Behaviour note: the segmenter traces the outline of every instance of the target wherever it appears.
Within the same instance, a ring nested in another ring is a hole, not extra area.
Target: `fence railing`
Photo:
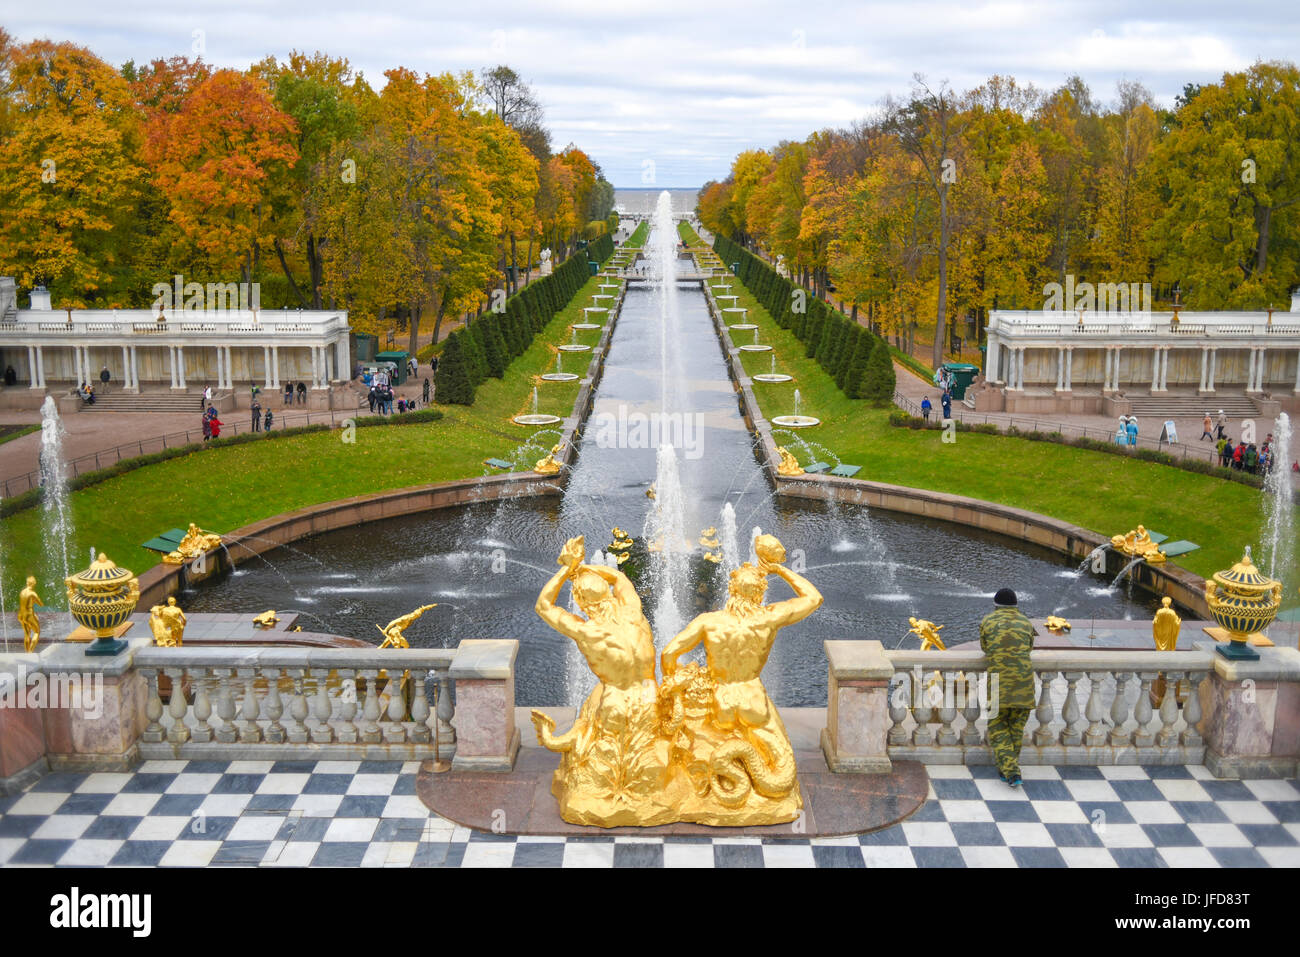
[[[1021,764],[1201,764],[1204,757],[1204,742],[1197,726],[1202,716],[1198,687],[1214,666],[1210,653],[1198,650],[1173,652],[1081,649],[1032,652],[1036,703],[1026,725]],[[991,764],[986,722],[998,706],[996,681],[987,673],[987,661],[980,651],[886,651],[895,671],[889,687],[889,728],[886,738],[890,757],[936,764]]]
[[[239,753],[275,759],[384,756],[392,759],[423,760],[437,752],[450,758],[456,747],[454,685],[449,670],[457,653],[454,649],[296,648],[149,648],[136,652],[134,664],[147,681],[146,727],[140,738],[141,755],[146,758],[195,757],[238,749]]]

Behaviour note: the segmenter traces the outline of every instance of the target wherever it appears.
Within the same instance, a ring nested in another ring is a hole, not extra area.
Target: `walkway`
[[[1295,781],[1217,781],[1202,767],[1025,767],[1022,789],[1010,789],[991,768],[930,767],[931,797],[912,818],[880,831],[842,838],[614,837],[598,832],[580,838],[524,837],[473,831],[431,814],[415,795],[415,762],[219,762],[149,761],[132,773],[50,773],[21,795],[0,798],[0,865],[268,866],[641,867],[1295,867],[1300,866],[1300,785]]]

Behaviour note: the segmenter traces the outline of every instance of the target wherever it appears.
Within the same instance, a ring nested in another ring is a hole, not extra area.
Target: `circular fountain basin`
[[[565,344],[557,347],[559,351],[568,352],[581,352],[590,351],[591,346],[583,344]]]
[[[728,326],[729,330],[734,331],[751,331],[758,328],[757,324],[745,323],[736,323]]]
[[[545,373],[539,377],[544,381],[555,382],[567,382],[575,380],[579,378],[577,374],[561,372]]]
[[[516,415],[511,420],[516,424],[527,426],[542,426],[560,424],[563,420],[559,417],[555,415],[536,413]]]
[[[770,383],[779,383],[792,381],[793,377],[789,375],[776,373],[763,373],[750,377],[755,381]]]
[[[584,314],[586,312],[607,312],[609,311],[608,307],[602,306],[593,306],[591,307],[583,307]]]
[[[595,330],[603,328],[600,324],[586,322],[572,324],[570,328],[577,330]]]
[[[764,352],[771,351],[772,347],[766,344],[745,344],[738,347],[740,351],[751,352]]]
[[[716,285],[711,287],[712,289],[717,290],[726,290],[731,288],[731,284],[725,284],[721,285]]]
[[[785,415],[775,417],[769,421],[774,425],[787,428],[805,428],[815,426],[820,424],[821,420],[814,417],[799,415]]]

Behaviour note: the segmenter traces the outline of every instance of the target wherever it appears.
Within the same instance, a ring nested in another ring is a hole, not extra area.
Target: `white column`
[[[1254,391],[1254,386],[1256,371],[1256,363],[1257,351],[1254,347],[1250,347],[1249,354],[1247,376],[1245,388],[1247,392]]]
[[[1217,347],[1210,347],[1210,363],[1206,391],[1211,393],[1215,391],[1215,380],[1217,369]]]
[[[175,346],[168,346],[169,355],[170,387],[174,389],[177,387],[175,352]]]
[[[1114,351],[1113,390],[1118,391],[1120,387],[1120,364],[1122,352],[1122,348],[1117,347]]]
[[[123,389],[129,389],[131,385],[128,347],[125,345],[121,345],[123,371],[122,373]]]
[[[272,387],[279,390],[281,386],[278,357],[278,346],[271,346]]]
[[[137,391],[139,390],[137,346],[132,345],[130,348],[130,372],[132,385]]]
[[[1161,391],[1167,391],[1167,379],[1168,369],[1171,347],[1166,346],[1162,349],[1161,372],[1160,387]]]
[[[1103,393],[1110,391],[1111,360],[1112,350],[1108,348],[1103,351],[1104,361],[1103,388]]]
[[[1260,347],[1258,350],[1258,357],[1256,369],[1256,378],[1255,391],[1262,392],[1265,384],[1266,362],[1266,347]]]
[[[321,389],[321,382],[323,378],[321,357],[321,351],[318,347],[312,346],[313,387],[317,389]]]
[[[1198,391],[1202,392],[1206,391],[1208,366],[1208,349],[1202,347],[1201,351],[1202,357],[1200,372],[1200,379]]]
[[[1066,364],[1065,369],[1065,391],[1072,391],[1072,369],[1073,347],[1068,345],[1065,349]]]
[[[1056,374],[1056,391],[1063,391],[1064,387],[1064,347],[1058,347],[1057,351]]]
[[[28,354],[28,367],[30,383],[28,388],[35,389],[39,388],[38,381],[39,375],[37,367],[37,357],[36,348],[31,345],[27,346]]]
[[[340,380],[347,381],[351,379],[353,370],[350,355],[350,343],[348,334],[342,334],[336,342],[336,354],[337,376]]]
[[[40,345],[36,345],[36,365],[38,373],[39,383],[39,387],[43,389],[47,386],[43,360],[43,347]]]
[[[73,345],[74,359],[74,375],[75,381],[74,386],[79,387],[85,381],[83,373],[82,362],[81,347]]]
[[[1152,393],[1159,390],[1160,377],[1161,356],[1162,350],[1158,346],[1153,348],[1153,367],[1151,389]]]
[[[224,388],[225,379],[224,366],[224,347],[218,346],[216,349],[217,371],[217,390]]]
[[[1000,340],[994,335],[988,335],[988,351],[986,361],[986,375],[993,382],[1001,382],[1000,369],[1001,351]]]
[[[179,380],[179,388],[186,389],[187,385],[185,375],[185,366],[183,346],[176,346],[177,367]]]
[[[233,376],[233,347],[227,345],[226,350],[226,361],[227,387],[233,390],[235,386]]]
[[[264,389],[269,391],[272,387],[271,369],[270,360],[270,346],[263,345],[264,359]]]
[[[1294,391],[1296,394],[1300,394],[1300,349],[1297,352],[1297,364],[1296,377]]]

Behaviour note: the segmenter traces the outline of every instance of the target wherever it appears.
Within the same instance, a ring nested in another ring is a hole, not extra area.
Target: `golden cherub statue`
[[[544,475],[553,475],[559,473],[563,466],[555,457],[562,450],[562,443],[557,443],[545,457],[537,461],[533,469],[534,472]]]
[[[174,597],[168,597],[166,605],[156,605],[151,607],[149,625],[156,647],[181,647],[183,643],[183,632],[188,620]]]
[[[279,619],[274,608],[253,617],[253,625],[258,628],[269,628],[278,623]]]
[[[418,608],[411,613],[395,619],[382,628],[376,624],[376,628],[386,637],[379,647],[382,648],[410,648],[409,643],[404,636],[405,629],[431,608],[438,606],[435,602]]]
[[[1050,615],[1046,617],[1044,624],[1048,631],[1058,634],[1071,631],[1072,625],[1067,620],[1058,616]]]
[[[28,575],[26,579],[25,587],[20,591],[17,615],[17,619],[24,633],[24,652],[33,652],[40,640],[40,623],[37,615],[34,610],[35,606],[45,607],[35,589],[36,583],[36,577]]]
[[[163,562],[169,564],[182,564],[187,560],[194,558],[222,545],[222,535],[206,532],[198,527],[195,523],[190,523],[187,532],[178,544],[176,549],[164,556]]]
[[[1116,535],[1111,537],[1111,545],[1118,551],[1131,557],[1140,557],[1149,563],[1156,564],[1163,563],[1167,557],[1152,540],[1143,525],[1139,524],[1135,529],[1124,535]]]
[[[931,621],[909,617],[910,632],[921,639],[920,651],[934,649],[942,651],[946,649],[945,644],[937,633],[946,626],[936,624]]]
[[[1178,614],[1172,609],[1172,599],[1167,596],[1162,598],[1162,607],[1156,611],[1153,621],[1153,636],[1157,649],[1161,651],[1171,651],[1175,650],[1180,631],[1182,620]]]
[[[780,456],[780,462],[777,469],[778,474],[782,476],[798,476],[804,474],[804,470],[795,457],[784,446],[777,446],[777,451]]]

